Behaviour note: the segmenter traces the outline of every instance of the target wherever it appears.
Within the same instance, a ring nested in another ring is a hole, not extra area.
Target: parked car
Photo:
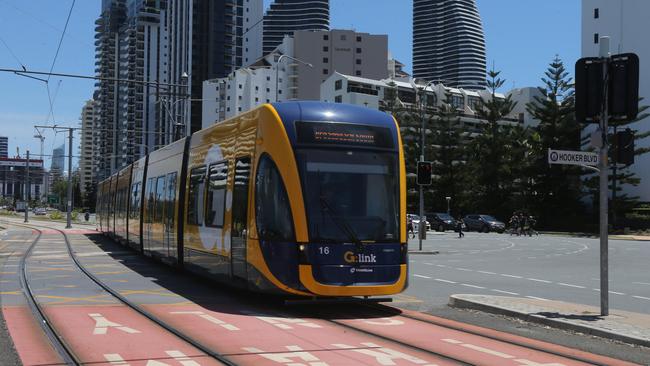
[[[36,215],[45,215],[47,214],[47,210],[46,209],[41,207],[42,208],[35,208],[33,212],[35,216]]]
[[[417,232],[419,228],[419,224],[420,220],[419,215],[413,214],[407,214],[407,218],[411,220],[412,221],[414,226],[414,230]],[[425,221],[426,229],[427,231],[431,230],[431,226],[430,222],[427,217],[427,220]]]
[[[441,232],[448,230],[456,230],[457,228],[458,221],[450,215],[446,213],[426,213],[427,220],[432,223],[431,224],[434,230]]]
[[[487,232],[494,231],[502,234],[505,230],[505,224],[492,216],[483,214],[476,215],[475,213],[471,215],[466,215],[463,220],[465,222],[468,231],[472,231]]]

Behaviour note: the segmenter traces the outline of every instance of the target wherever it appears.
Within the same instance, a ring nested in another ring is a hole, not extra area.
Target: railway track
[[[256,317],[276,319],[284,318],[289,320],[286,324],[292,324],[290,318],[303,318],[320,323],[320,330],[309,334],[331,338],[333,334],[347,335],[328,346],[322,344],[330,342],[314,342],[311,347],[302,350],[335,354],[338,346],[355,344],[354,348],[341,348],[337,351],[379,353],[384,349],[402,350],[405,354],[420,355],[420,361],[427,359],[437,360],[438,364],[479,365],[539,365],[543,364],[566,365],[632,365],[625,362],[568,348],[419,313],[406,311],[379,304],[366,303],[359,306],[341,305],[326,307],[320,305],[300,306],[288,308],[275,304],[264,306],[257,304],[243,304],[237,307],[244,314],[243,309],[252,308],[252,312],[247,322],[254,322]],[[212,338],[215,334],[193,334],[193,324],[177,324],[174,328],[165,321],[170,319],[161,312],[152,315],[148,310],[124,297],[101,280],[80,262],[72,247],[71,241],[66,232],[48,227],[63,236],[68,255],[75,265],[85,276],[123,304],[214,360],[224,364],[265,364],[258,358],[245,361],[241,357],[253,355],[260,357],[281,353],[276,349],[265,351],[253,348],[244,348],[245,343],[234,343],[234,347],[221,353],[214,352],[213,349],[221,349],[220,343]],[[294,339],[284,344],[299,344],[300,340],[309,339],[305,334],[288,331],[276,333],[264,333],[265,340],[290,335]],[[40,239],[44,226],[15,224],[35,230],[36,237],[31,244],[28,252],[21,260],[25,262]],[[480,357],[503,355],[503,363],[487,362]],[[66,348],[66,341],[53,328],[53,344],[58,340]],[[21,269],[26,286],[29,287],[27,271],[23,262]],[[75,365],[80,364],[71,350],[68,364]],[[227,312],[220,312],[217,307],[213,315],[218,318],[227,316]],[[46,315],[41,309],[42,324],[50,325]],[[424,335],[430,343],[423,342],[416,334]],[[241,328],[243,324],[236,319],[233,324]],[[198,305],[194,310],[211,311]],[[346,364],[339,361],[322,365]],[[419,333],[409,331],[416,328],[423,330]],[[390,327],[401,322],[401,327]],[[66,350],[56,348],[60,353]],[[295,349],[299,346],[286,346]],[[241,352],[242,348],[251,350]],[[533,359],[540,363],[528,360]]]
[[[37,235],[21,259],[19,267],[21,285],[29,306],[53,346],[64,362],[69,365],[79,365],[83,364],[70,345],[68,345],[63,337],[52,324],[30,287],[27,265],[27,260],[40,241],[43,231],[38,227],[56,231],[64,237],[68,254],[75,265],[86,277],[131,310],[143,316],[168,332],[222,364],[232,366],[237,365],[223,355],[218,353],[194,339],[181,332],[120,294],[89,271],[79,260],[72,248],[68,235],[62,230],[31,224],[22,224],[12,223],[12,225],[28,228],[36,231]]]

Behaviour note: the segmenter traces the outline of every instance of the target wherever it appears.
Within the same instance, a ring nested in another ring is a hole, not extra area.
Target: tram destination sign
[[[321,122],[309,122],[297,121],[296,126],[297,138],[299,143],[308,144],[331,144],[363,146],[386,148],[393,148],[393,142],[390,130],[384,127],[363,125],[347,123]]]
[[[599,157],[597,153],[588,152],[580,151],[574,151],[554,150],[548,149],[548,164],[581,165],[597,166],[599,162]]]

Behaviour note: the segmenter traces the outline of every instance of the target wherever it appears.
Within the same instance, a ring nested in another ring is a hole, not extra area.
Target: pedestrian
[[[407,227],[408,232],[407,235],[410,239],[412,234],[412,238],[415,238],[414,227],[411,217],[410,219],[409,217]]]
[[[462,228],[463,222],[461,217],[459,215],[459,217],[456,223],[456,228],[458,232],[459,235],[458,238],[461,238],[465,236],[463,232],[462,233]]]
[[[89,211],[86,211],[84,215],[85,221],[88,222],[90,217],[90,215]]]

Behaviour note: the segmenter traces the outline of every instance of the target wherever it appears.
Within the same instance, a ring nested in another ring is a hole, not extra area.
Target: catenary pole
[[[27,150],[26,155],[26,171],[25,188],[25,214],[24,221],[25,223],[29,222],[28,211],[29,213],[29,199],[31,188],[30,184],[29,169],[29,158],[30,160],[29,150]]]
[[[66,228],[71,228],[72,197],[72,157],[73,151],[72,153],[73,143],[73,130],[69,129],[69,143],[68,166],[68,176],[67,199],[67,219]]]
[[[608,301],[609,297],[608,262],[608,95],[609,91],[607,87],[608,83],[608,70],[610,61],[609,48],[609,37],[600,37],[600,56],[603,60],[604,98],[600,126],[600,131],[602,135],[602,144],[599,151],[600,165],[599,179],[600,187],[599,204],[600,208],[599,212],[600,218],[600,292],[601,316],[605,316],[609,315],[609,306]]]

